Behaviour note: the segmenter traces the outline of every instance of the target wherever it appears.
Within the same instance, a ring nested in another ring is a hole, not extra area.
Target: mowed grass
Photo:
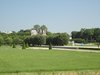
[[[53,50],[41,50],[29,49],[23,50],[19,47],[15,48],[15,49],[8,46],[4,46],[0,47],[0,71],[1,73],[5,72],[9,73],[7,72],[26,72],[43,71],[62,71],[75,70],[73,71],[78,70],[100,70],[100,53],[86,52],[79,52],[69,51]]]

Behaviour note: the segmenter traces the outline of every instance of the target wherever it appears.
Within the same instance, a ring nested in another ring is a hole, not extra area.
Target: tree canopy
[[[72,31],[71,34],[73,39],[79,38],[83,39],[87,42],[96,42],[96,40],[100,35],[100,28],[95,28],[87,29],[83,28],[79,31]]]

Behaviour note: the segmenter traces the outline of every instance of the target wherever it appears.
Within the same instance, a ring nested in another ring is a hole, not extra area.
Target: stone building
[[[42,32],[41,28],[39,34],[35,29],[31,29],[31,36],[34,35],[41,34],[42,35],[46,35],[46,30],[43,30]]]
[[[33,35],[37,35],[38,34],[36,30],[34,29],[32,29],[31,32],[31,37]]]

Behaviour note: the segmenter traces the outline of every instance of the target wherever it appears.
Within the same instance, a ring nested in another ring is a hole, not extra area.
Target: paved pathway
[[[88,52],[95,52],[100,53],[100,51],[96,50],[87,50],[77,49],[73,49],[61,48],[59,45],[58,48],[53,48],[53,50],[62,50],[71,51],[75,51]],[[31,47],[27,49],[40,49],[44,50],[45,49],[46,50],[50,50],[48,48],[36,47]],[[60,48],[59,49],[59,47],[60,47]]]

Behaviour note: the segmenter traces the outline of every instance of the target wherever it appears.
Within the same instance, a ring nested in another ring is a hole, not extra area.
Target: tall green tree
[[[81,30],[77,32],[78,31],[72,31],[72,38],[74,39],[78,38],[85,39],[85,42],[88,42],[86,43],[91,42],[95,42],[97,37],[100,36],[100,28],[93,28],[89,29],[83,28]]]
[[[96,39],[98,47],[99,49],[100,43],[100,37],[99,35]]]
[[[0,47],[4,42],[4,40],[2,36],[0,36]]]
[[[46,36],[40,35],[36,35],[35,37],[34,35],[33,41],[35,45],[41,45],[39,46],[46,44]]]
[[[73,31],[72,30],[71,35],[73,39],[76,38],[81,38],[82,36],[82,32],[78,31]]]
[[[44,25],[41,26],[42,33],[43,35],[43,31],[47,32],[47,27]]]
[[[36,33],[40,33],[40,25],[34,25],[34,29],[38,32]]]
[[[52,48],[52,44],[50,42],[49,46],[49,50],[53,49]]]
[[[51,44],[55,45],[59,45],[62,46],[68,44],[69,36],[67,33],[58,33],[53,35],[55,35],[55,37],[53,39],[53,43]]]
[[[94,32],[94,30],[92,29],[86,29],[83,33],[84,38],[88,41],[92,41],[93,37],[92,39]]]
[[[55,36],[53,34],[46,37],[46,44],[49,45],[51,44],[49,43],[53,44],[53,40]]]
[[[94,31],[94,35],[93,36],[95,40],[100,36],[100,28],[95,28]]]
[[[73,31],[72,30],[71,35],[73,39],[78,37],[76,37],[76,36],[78,32],[77,31]]]

